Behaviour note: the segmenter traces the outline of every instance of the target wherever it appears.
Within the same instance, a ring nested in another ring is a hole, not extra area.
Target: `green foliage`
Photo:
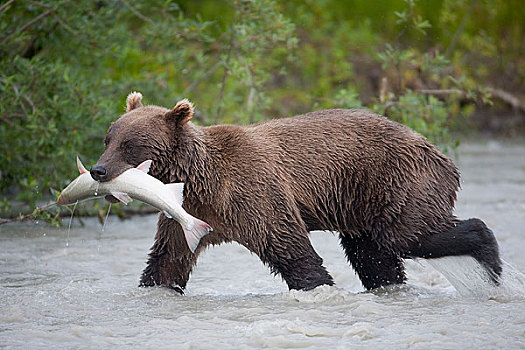
[[[396,23],[403,26],[403,30],[406,30],[408,28],[412,28],[418,31],[423,35],[427,35],[426,30],[432,27],[430,23],[427,19],[423,19],[420,15],[416,15],[414,11],[416,4],[416,0],[405,0],[408,6],[409,7],[400,12],[394,11],[394,13],[398,19],[397,18]]]
[[[218,100],[211,109],[215,124],[222,121],[240,123],[257,121],[263,119],[263,111],[269,106],[271,101],[264,92],[264,86],[271,77],[271,73],[284,74],[282,63],[292,58],[291,54],[297,43],[294,33],[295,27],[290,21],[277,11],[277,6],[273,0],[236,0],[231,2],[234,12],[232,21],[225,32],[226,43],[222,44],[225,48],[219,57],[222,72]]]
[[[335,97],[335,101],[333,102],[333,106],[336,107],[352,109],[359,109],[363,107],[362,102],[360,101],[358,92],[352,88],[350,89],[343,89],[339,90],[339,91]]]
[[[393,105],[388,113],[391,119],[406,125],[415,130],[425,135],[430,135],[432,142],[443,145],[448,145],[449,141],[448,124],[448,118],[450,113],[445,102],[433,96],[425,95],[407,91],[408,92],[400,97],[396,104]]]
[[[398,41],[407,30],[414,30],[426,37],[426,29],[431,27],[430,23],[415,13],[416,0],[406,0],[407,8],[400,12],[394,12],[398,19],[396,23],[401,26],[395,47],[388,42],[384,51],[378,53],[377,57],[386,76],[383,81],[382,92],[378,102],[372,108],[379,113],[387,115],[392,119],[404,124],[425,135],[433,142],[447,145],[449,141],[447,123],[450,112],[447,108],[447,105],[433,96],[426,95],[421,92],[414,91],[409,87],[415,80],[415,85],[423,85],[423,81],[433,84],[441,89],[440,79],[443,74],[443,70],[448,67],[449,61],[438,52],[431,56],[412,48],[402,48]],[[392,92],[387,85],[387,76],[393,82]]]
[[[60,188],[67,184],[66,180],[76,175],[72,164],[77,154],[82,158],[95,158],[98,145],[104,135],[107,122],[98,116],[108,112],[103,104],[99,104],[98,94],[59,61],[49,64],[40,58],[29,60],[20,57],[16,57],[9,62],[3,59],[0,63],[0,113],[2,120],[0,124],[0,138],[5,141],[0,145],[1,181],[0,190],[6,191],[14,184],[18,185],[18,198],[34,206],[42,190],[46,190],[50,187]]]
[[[451,145],[449,130],[482,104],[491,102],[488,86],[496,85],[511,91],[522,91],[525,84],[524,7],[520,0],[456,1],[377,0],[372,6],[368,0],[268,0],[180,1],[162,0],[140,1],[118,0],[83,1],[61,0],[54,1],[18,0],[0,6],[0,204],[0,210],[8,211],[9,199],[16,198],[32,206],[52,189],[61,189],[77,174],[74,163],[77,154],[88,165],[93,164],[103,150],[103,139],[107,126],[122,113],[125,96],[132,90],[142,91],[146,103],[169,106],[185,96],[197,104],[196,122],[201,124],[228,123],[242,124],[324,108],[369,108],[410,126],[437,143]]]
[[[427,36],[427,31],[431,26],[430,22],[416,13],[416,0],[405,0],[407,8],[400,12],[395,12],[397,23],[401,28],[394,44],[387,43],[384,51],[378,53],[377,57],[385,74],[379,98],[372,108],[379,113],[386,115],[390,118],[406,125],[424,135],[431,141],[442,146],[445,151],[451,146],[449,130],[455,118],[473,110],[460,107],[461,99],[477,103],[491,104],[490,95],[487,89],[480,86],[460,72],[455,70],[450,60],[437,49],[430,52],[422,52],[414,47],[404,48],[401,42],[403,36],[411,30],[416,32],[423,36]],[[452,146],[456,146],[460,143],[455,141]],[[446,103],[442,95],[446,96]],[[441,96],[440,100],[435,96]],[[390,80],[391,86],[387,85]]]

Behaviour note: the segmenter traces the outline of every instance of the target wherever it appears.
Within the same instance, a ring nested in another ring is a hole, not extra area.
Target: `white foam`
[[[340,302],[354,297],[354,295],[349,292],[334,286],[323,285],[317,287],[312,290],[307,291],[297,290],[290,290],[289,295],[292,299],[299,302],[310,303],[320,303],[333,301],[336,302]]]
[[[341,330],[335,329],[328,324],[320,324],[316,322],[305,321],[298,318],[292,319],[283,319],[279,318],[272,320],[259,320],[254,322],[246,328],[245,333],[249,341],[249,344],[255,347],[284,348],[306,348],[322,344],[327,338],[336,337],[340,337]]]

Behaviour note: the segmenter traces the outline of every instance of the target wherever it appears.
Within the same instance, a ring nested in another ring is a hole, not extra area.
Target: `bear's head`
[[[128,95],[126,102],[126,112],[116,121],[112,123],[107,132],[105,139],[105,150],[95,165],[91,168],[90,173],[94,180],[104,182],[115,178],[128,169],[134,167],[148,159],[153,161],[150,174],[158,178],[162,177],[169,168],[169,161],[174,156],[173,152],[193,114],[193,104],[185,99],[178,102],[171,110],[156,106],[142,106],[142,94],[134,91]]]

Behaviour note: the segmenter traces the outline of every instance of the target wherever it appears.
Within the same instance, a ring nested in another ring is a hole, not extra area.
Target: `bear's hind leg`
[[[448,256],[452,256],[469,255],[476,259],[487,271],[489,275],[497,285],[502,271],[498,245],[493,233],[480,219],[473,218],[471,219],[458,221],[455,226],[446,231],[422,237],[405,255],[408,258],[415,257],[428,258],[438,258]]]
[[[364,287],[368,290],[394,284],[402,284],[406,279],[403,261],[399,255],[393,252],[381,247],[364,232],[358,237],[354,237],[348,233],[340,233],[340,242],[345,252],[347,259],[359,277]]]

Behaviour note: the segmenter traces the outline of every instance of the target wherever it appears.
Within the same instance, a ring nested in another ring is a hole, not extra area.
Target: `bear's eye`
[[[120,145],[120,147],[121,151],[125,154],[129,154],[133,153],[134,147],[132,143],[128,141],[124,142]]]
[[[125,161],[131,164],[135,162],[136,162],[137,159],[141,159],[141,147],[136,145],[137,144],[127,141],[129,142],[123,142],[120,146],[121,151]]]

